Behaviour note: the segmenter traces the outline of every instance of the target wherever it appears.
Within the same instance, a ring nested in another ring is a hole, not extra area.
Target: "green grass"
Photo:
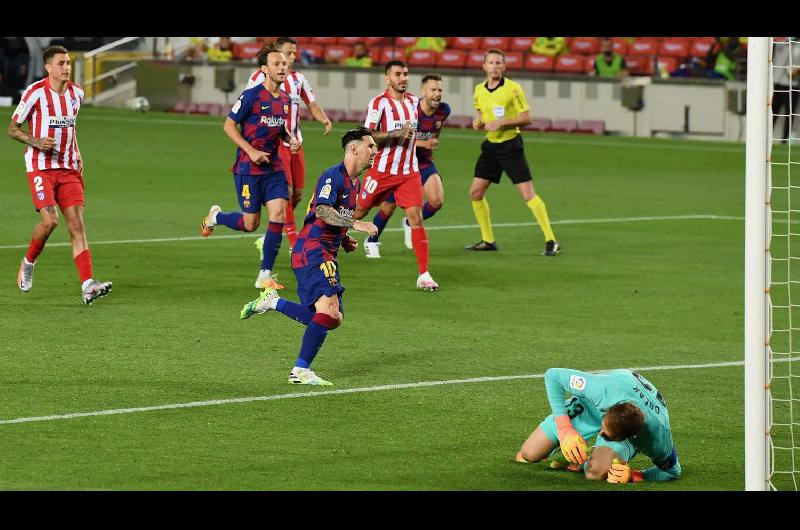
[[[434,229],[475,223],[467,194],[481,136],[470,131],[447,129],[436,157],[446,189],[446,207],[430,221],[431,272],[443,289],[433,295],[415,290],[416,263],[397,229],[384,233],[381,260],[365,260],[362,250],[339,258],[347,314],[343,326],[330,334],[313,367],[339,389],[493,376],[540,374],[554,365],[588,370],[727,362],[742,360],[744,148],[735,144],[559,135],[526,135],[526,152],[564,253],[553,259],[539,256],[544,244],[538,226],[496,226],[498,253],[466,253],[462,246],[479,240],[478,228]],[[86,223],[97,279],[114,281],[114,292],[89,308],[81,304],[78,278],[69,249],[65,224],[59,227],[37,263],[34,290],[21,294],[13,282],[24,248],[0,248],[0,309],[0,419],[5,419],[313,391],[288,385],[285,378],[298,352],[303,327],[275,312],[240,322],[237,311],[258,293],[252,286],[259,269],[254,237],[220,238],[234,233],[221,228],[208,240],[100,244],[107,241],[192,237],[212,202],[232,211],[237,205],[230,172],[234,148],[222,132],[220,119],[88,109],[81,112],[80,143],[86,166]],[[0,489],[322,489],[613,490],[619,487],[512,461],[520,445],[549,410],[541,378],[455,384],[1,425]],[[637,489],[738,490],[743,488],[743,367],[643,371],[666,396],[684,476],[670,484],[636,484]],[[38,217],[31,204],[20,143],[0,141],[0,192],[5,210],[0,246],[26,245]],[[318,124],[306,124],[304,136],[309,187],[322,170],[340,161],[341,124],[326,138]],[[506,177],[487,194],[495,225],[532,223],[532,216]],[[298,299],[284,244],[276,268],[289,299]],[[589,221],[704,214],[735,218]],[[650,463],[640,456],[633,463],[642,468]]]

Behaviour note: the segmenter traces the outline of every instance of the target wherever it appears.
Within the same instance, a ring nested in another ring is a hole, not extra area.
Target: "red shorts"
[[[297,153],[292,154],[289,147],[285,146],[282,141],[279,146],[278,154],[283,163],[288,185],[302,190],[305,186],[305,163],[302,145]]]
[[[396,204],[402,208],[417,206],[423,207],[423,189],[419,172],[414,172],[407,175],[396,175],[384,174],[371,169],[366,173],[362,190],[358,197],[357,202],[358,207],[368,209],[380,204],[390,192],[394,192]]]
[[[84,206],[85,202],[84,193],[84,185],[81,172],[73,169],[51,169],[46,170],[27,172],[34,205],[37,211],[47,206],[58,205],[62,211],[72,206]]]

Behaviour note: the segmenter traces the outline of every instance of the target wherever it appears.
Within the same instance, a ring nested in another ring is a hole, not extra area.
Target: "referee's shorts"
[[[486,140],[481,144],[481,153],[476,163],[474,176],[480,178],[488,180],[498,184],[502,173],[504,170],[514,184],[516,184],[532,180],[529,166],[524,154],[523,141],[521,134],[514,138],[500,143],[493,143]]]

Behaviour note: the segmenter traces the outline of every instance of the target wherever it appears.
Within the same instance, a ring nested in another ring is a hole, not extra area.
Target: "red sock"
[[[81,284],[92,277],[92,263],[90,250],[86,249],[74,258],[75,263],[78,270]]]
[[[426,231],[424,227],[413,228],[411,233],[412,237],[413,248],[417,258],[419,273],[421,274],[428,271],[429,255],[429,243]]]
[[[42,251],[45,245],[45,242],[32,239],[29,246],[26,256],[27,262],[33,264],[38,256]]]
[[[291,202],[287,205],[286,214],[284,227],[284,231],[289,241],[290,247],[293,247],[297,239],[296,227],[295,220],[294,211]]]

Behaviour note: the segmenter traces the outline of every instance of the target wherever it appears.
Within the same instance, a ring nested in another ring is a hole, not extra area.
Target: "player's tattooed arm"
[[[355,220],[342,215],[329,205],[317,205],[316,210],[316,216],[327,224],[334,226],[348,227],[349,228],[354,227]]]
[[[407,121],[402,128],[387,132],[381,131],[371,130],[373,138],[378,146],[383,146],[387,141],[397,139],[405,139],[410,138],[413,133],[413,130]]]
[[[9,137],[25,144],[47,151],[53,149],[55,145],[55,140],[49,137],[39,138],[33,136],[25,132],[18,123],[12,121],[9,126],[8,133]]]

